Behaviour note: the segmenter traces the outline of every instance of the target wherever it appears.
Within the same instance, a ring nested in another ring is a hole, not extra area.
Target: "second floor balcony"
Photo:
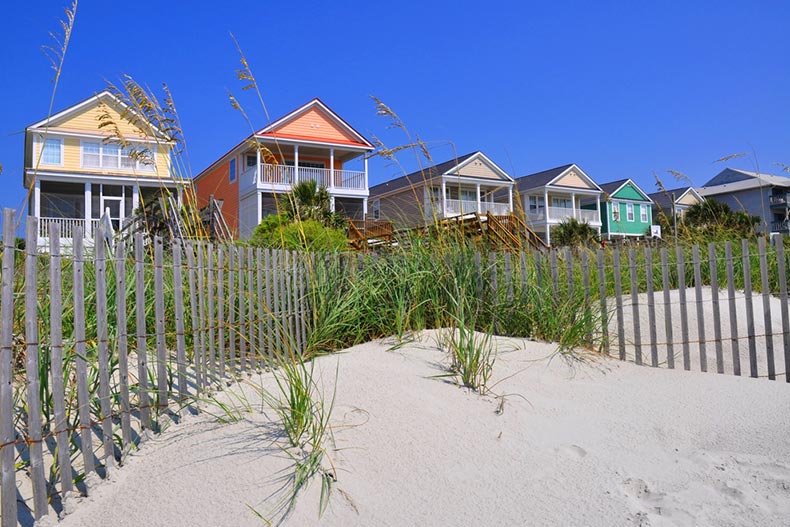
[[[591,210],[575,208],[555,207],[542,207],[528,211],[526,215],[529,222],[552,223],[560,223],[570,218],[574,218],[580,222],[592,225],[601,225],[600,213],[596,210]]]
[[[304,181],[315,181],[319,187],[324,187],[331,192],[336,191],[346,191],[367,192],[367,175],[365,171],[357,171],[341,169],[306,167],[302,166],[296,167],[292,165],[262,163],[257,167],[251,167],[241,174],[242,185],[253,186],[263,190],[288,191],[295,185]]]

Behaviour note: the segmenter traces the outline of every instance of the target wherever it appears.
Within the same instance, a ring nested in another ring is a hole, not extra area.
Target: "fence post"
[[[695,244],[692,248],[692,252],[694,269],[696,312],[698,331],[697,335],[700,363],[701,372],[707,372],[707,355],[706,351],[705,320],[702,297],[702,286],[700,257],[699,250],[699,246]]]
[[[624,322],[622,295],[621,269],[620,260],[620,253],[619,248],[615,248],[613,254],[613,261],[615,288],[616,310],[619,356],[620,360],[626,360]]]
[[[747,327],[747,336],[749,349],[750,377],[758,377],[758,368],[756,352],[756,341],[754,321],[752,294],[751,266],[748,242],[745,238],[742,242],[742,256],[744,279],[744,293],[746,305]]]
[[[249,352],[248,357],[248,365],[250,370],[257,369],[258,346],[256,346],[255,309],[254,259],[252,247],[247,247],[247,276],[246,280],[247,290],[247,305],[248,321],[247,328]]]
[[[63,496],[73,490],[72,469],[70,456],[69,433],[64,427],[68,426],[65,409],[64,366],[63,356],[62,311],[62,262],[60,242],[60,226],[54,222],[49,225],[50,271],[50,323],[51,371],[56,440],[58,451],[58,466],[61,477],[61,492]]]
[[[197,292],[198,328],[197,360],[198,368],[201,372],[201,377],[202,382],[201,387],[205,390],[210,388],[211,382],[207,361],[206,344],[206,315],[205,267],[203,243],[197,240],[196,245],[196,252]]]
[[[610,340],[608,324],[609,322],[609,314],[607,305],[606,284],[604,262],[604,254],[603,249],[597,249],[597,259],[599,283],[599,296],[601,315],[601,324],[603,351],[606,355],[610,355]]]
[[[107,302],[106,273],[106,251],[103,221],[97,230],[97,234],[94,238],[94,260],[96,279],[95,291],[96,301],[97,331],[99,383],[98,394],[100,406],[101,418],[102,438],[104,453],[103,460],[107,468],[113,467],[115,462],[113,442],[112,408],[110,397],[109,350],[108,339]]]
[[[182,268],[182,248],[181,239],[175,238],[172,245],[173,267],[174,299],[176,334],[177,341],[176,346],[177,377],[179,396],[179,403],[183,404],[188,395],[186,376],[186,353],[184,311],[183,283]]]
[[[228,339],[229,343],[228,358],[228,368],[231,374],[235,375],[236,340],[238,334],[235,323],[236,319],[236,273],[234,268],[236,259],[236,248],[231,245],[228,248],[228,261],[229,259],[227,278],[228,300]]]
[[[713,307],[715,348],[717,373],[724,373],[723,359],[722,338],[718,276],[716,257],[716,245],[712,242],[708,244],[709,265],[711,280],[711,290]]]
[[[2,501],[0,508],[2,527],[17,527],[17,491],[15,475],[15,437],[12,383],[13,371],[13,331],[14,309],[15,233],[14,210],[4,208],[3,235],[2,283],[2,305],[0,306],[2,330],[0,338],[0,456],[2,463]]]
[[[667,367],[674,370],[674,353],[672,315],[670,285],[668,265],[668,255],[665,246],[661,251],[662,283],[664,307],[665,329],[665,338],[667,350]]]
[[[157,415],[168,410],[168,400],[165,333],[164,294],[163,251],[163,239],[159,236],[154,236],[154,258],[155,312],[156,321],[155,325],[156,331],[157,363]]]
[[[641,324],[639,308],[638,288],[635,249],[631,248],[629,251],[629,262],[631,285],[632,317],[633,336],[635,351],[635,364],[642,365],[641,340]]]
[[[239,364],[241,373],[246,371],[247,363],[247,336],[245,331],[246,323],[246,309],[247,303],[245,297],[244,276],[245,278],[245,261],[243,248],[239,247],[237,250],[238,274],[238,302],[239,306],[238,323],[239,347]]]
[[[83,233],[81,229],[75,229],[73,241],[74,253],[73,276],[74,326],[75,338],[76,372],[78,388],[78,400],[81,450],[83,456],[84,468],[86,475],[96,471],[92,445],[90,406],[89,393],[87,381],[87,372],[85,322],[84,263]]]
[[[136,330],[138,373],[138,396],[140,408],[141,426],[144,430],[150,430],[152,426],[151,419],[150,389],[148,376],[147,351],[146,307],[145,288],[145,270],[143,238],[142,233],[138,232],[135,236],[135,271],[136,293],[135,297],[136,305]]]
[[[266,344],[264,325],[265,312],[264,309],[264,297],[263,268],[264,264],[263,259],[263,253],[261,248],[257,248],[255,252],[256,283],[257,289],[256,307],[257,315],[255,318],[258,331],[258,358],[257,365],[258,369],[262,371],[266,362],[264,352]]]
[[[647,290],[648,315],[649,319],[649,330],[651,349],[651,366],[658,367],[658,352],[655,307],[653,264],[653,255],[652,248],[648,246],[645,249],[645,262]]]
[[[217,258],[217,297],[218,303],[217,307],[218,311],[217,315],[218,321],[218,346],[219,376],[224,380],[226,367],[225,360],[225,295],[224,291],[225,283],[225,248],[219,244]]]
[[[129,385],[128,378],[129,373],[128,364],[128,335],[126,311],[127,307],[126,298],[126,269],[125,244],[123,240],[119,240],[116,244],[115,251],[116,303],[116,316],[119,362],[119,379],[122,435],[123,453],[128,452],[132,444]]]
[[[727,280],[731,346],[731,351],[733,362],[733,374],[737,376],[741,375],[737,318],[736,309],[733,265],[732,244],[728,241],[725,245],[725,252]]]
[[[766,350],[768,374],[769,380],[775,380],[776,376],[772,322],[770,297],[771,297],[767,264],[767,252],[765,238],[761,235],[758,239],[758,249],[760,265],[761,283],[763,305],[764,323],[764,329]]]
[[[788,312],[788,298],[786,268],[786,264],[783,237],[781,236],[776,239],[776,248],[777,266],[779,281],[779,286],[783,339],[784,361],[786,376],[786,382],[790,383],[790,318]]]
[[[688,328],[688,318],[686,298],[685,263],[683,249],[679,244],[676,248],[678,276],[679,284],[679,298],[681,314],[681,331],[683,351],[683,365],[685,370],[690,370],[690,348]]]
[[[206,291],[207,301],[208,351],[208,370],[210,373],[209,378],[211,378],[216,382],[218,382],[215,337],[216,339],[216,332],[215,277],[216,270],[215,263],[215,255],[213,242],[207,244],[206,256],[207,264],[207,287]]]

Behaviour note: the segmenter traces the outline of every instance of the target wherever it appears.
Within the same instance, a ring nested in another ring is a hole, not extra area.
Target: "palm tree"
[[[557,226],[552,232],[551,237],[554,246],[587,247],[599,244],[598,232],[586,222],[581,222],[574,218],[568,218]]]
[[[298,221],[315,220],[327,227],[340,228],[345,227],[345,220],[342,215],[331,212],[331,199],[329,193],[323,186],[319,187],[315,180],[307,180],[294,185],[291,193],[282,195],[279,202],[281,214],[289,220]]]

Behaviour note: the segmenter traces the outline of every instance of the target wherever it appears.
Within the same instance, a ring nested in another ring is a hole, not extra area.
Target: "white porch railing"
[[[445,202],[445,209],[444,214],[448,217],[459,215],[475,213],[478,212],[478,203],[474,200],[461,200],[447,199]],[[490,212],[495,215],[506,215],[510,213],[510,208],[508,203],[490,202],[481,201],[479,210],[481,214],[485,214],[486,212]],[[441,203],[434,203],[431,208],[437,215],[442,216]]]
[[[333,171],[325,168],[298,167],[298,176],[294,166],[275,164],[261,164],[259,181],[261,185],[293,185],[300,181],[314,180],[319,186],[323,186],[328,189],[342,189],[365,190],[365,173],[361,171],[342,170],[338,169]]]
[[[74,232],[78,230],[82,230],[85,238],[90,239],[94,238],[94,233],[98,227],[100,220],[96,219],[87,220],[79,218],[66,218],[40,217],[38,224],[38,234],[39,238],[48,238],[50,225],[53,224],[59,225],[60,229],[60,237],[70,239],[74,237]]]
[[[541,208],[527,213],[527,218],[532,222],[540,222],[553,221],[558,223],[570,218],[574,218],[582,222],[586,222],[590,224],[601,224],[600,216],[597,210],[578,209],[557,207],[548,207],[548,209]],[[548,210],[548,218],[546,215],[546,210]]]

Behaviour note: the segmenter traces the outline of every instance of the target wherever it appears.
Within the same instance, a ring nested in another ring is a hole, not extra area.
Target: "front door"
[[[105,197],[103,199],[103,213],[107,213],[110,219],[114,231],[118,232],[120,229],[122,221],[123,207],[122,208],[123,201],[122,197]]]

